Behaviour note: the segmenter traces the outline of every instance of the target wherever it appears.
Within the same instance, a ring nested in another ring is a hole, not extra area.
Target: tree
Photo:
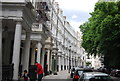
[[[83,39],[82,45],[88,53],[89,54],[96,56],[96,55],[103,56],[104,54],[104,64],[109,67],[115,67],[120,68],[120,60],[118,60],[120,57],[120,2],[100,2],[96,3],[94,10],[95,11],[91,13],[90,12],[91,16],[88,20],[88,22],[86,22],[82,25],[80,27],[81,32],[82,30],[83,35],[82,39]]]

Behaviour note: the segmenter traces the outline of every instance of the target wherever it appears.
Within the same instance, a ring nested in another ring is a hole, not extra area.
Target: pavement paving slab
[[[70,79],[70,73],[69,75],[68,70],[64,70],[64,71],[57,72],[58,75],[52,75],[54,74],[48,75],[43,77],[43,79]]]

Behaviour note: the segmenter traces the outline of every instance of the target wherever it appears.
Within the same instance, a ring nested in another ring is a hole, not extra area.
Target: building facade
[[[102,58],[98,56],[95,57],[94,55],[91,55],[87,56],[86,62],[89,62],[91,64],[86,67],[90,67],[96,69],[97,69],[101,67],[103,67],[102,63],[100,59]]]
[[[29,71],[30,67],[34,65],[35,61],[41,63],[44,69],[45,75],[52,73],[56,73],[58,71],[71,69],[74,66],[85,66],[84,59],[81,59],[82,55],[84,55],[84,50],[81,46],[81,34],[77,32],[75,32],[67,20],[65,16],[63,16],[63,11],[59,8],[59,4],[53,0],[38,0],[40,1],[34,0],[2,0],[2,7],[0,17],[0,21],[1,19],[2,26],[0,26],[0,56],[2,56],[2,65],[8,65],[13,64],[13,77],[11,77],[15,80],[19,80],[20,74],[25,69]]]

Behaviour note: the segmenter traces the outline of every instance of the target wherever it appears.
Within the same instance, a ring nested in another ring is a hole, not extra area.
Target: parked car
[[[120,70],[118,69],[113,69],[110,74],[112,76],[119,76],[120,78]]]
[[[113,80],[108,74],[99,72],[86,72],[85,74],[84,72],[79,80],[80,81],[113,81]]]
[[[83,73],[88,72],[93,72],[93,70],[89,68],[82,68],[75,70],[75,71],[73,75],[73,81],[78,81],[78,80],[81,76]]]

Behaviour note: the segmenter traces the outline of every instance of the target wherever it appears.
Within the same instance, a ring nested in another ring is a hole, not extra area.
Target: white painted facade
[[[52,19],[51,17],[52,25],[52,29],[53,43],[55,43],[55,46],[54,44],[53,48],[57,48],[58,50],[57,49],[58,54],[56,55],[58,59],[57,63],[59,64],[57,64],[58,68],[57,67],[58,71],[68,69],[74,66],[83,66],[81,65],[85,66],[85,62],[84,61],[82,62],[81,56],[85,53],[82,47],[81,48],[81,43],[82,39],[81,38],[82,34],[74,31],[74,30],[66,19],[66,16],[63,16],[63,11],[59,8],[59,4],[57,2],[53,2],[53,8],[51,14],[52,12]]]
[[[96,56],[96,57],[93,55],[89,55],[91,56],[87,57],[86,62],[90,62],[91,64],[90,63],[89,67],[94,67],[92,68],[97,69],[103,66],[102,65],[102,64],[100,60],[100,57]]]
[[[20,76],[18,76],[21,71],[20,69],[19,71],[20,66],[22,66],[22,71],[25,70],[25,69],[29,71],[29,69],[35,62],[36,61],[42,64],[44,71],[46,75],[49,74],[50,71],[54,72],[63,70],[67,70],[74,66],[85,66],[85,61],[84,56],[85,52],[83,48],[81,46],[81,33],[75,32],[67,20],[65,16],[63,16],[63,11],[59,8],[59,4],[53,0],[40,0],[35,3],[35,0],[25,1],[27,0],[2,0],[3,4],[2,5],[2,14],[0,14],[0,20],[2,20],[2,27],[0,27],[0,36],[2,40],[1,40],[0,39],[0,50],[2,50],[2,60],[2,64],[5,65],[14,64],[13,79],[18,81],[19,77]],[[1,41],[2,41],[2,45],[1,42]]]

